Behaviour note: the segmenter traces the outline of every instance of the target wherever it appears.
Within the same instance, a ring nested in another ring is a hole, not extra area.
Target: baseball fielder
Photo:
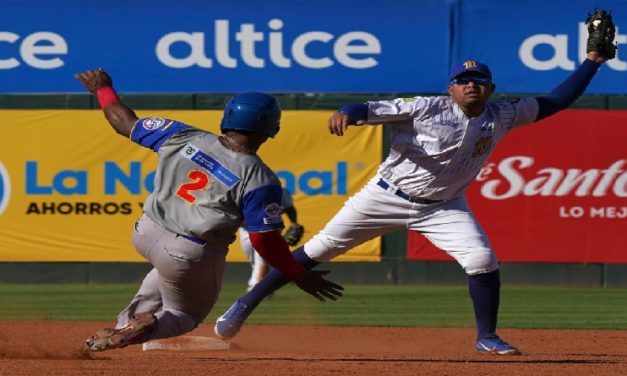
[[[249,230],[251,241],[257,251],[277,270],[294,280],[300,288],[322,301],[339,298],[342,287],[322,278],[327,272],[311,273],[295,262],[281,233],[283,223],[280,215],[281,187],[279,180],[257,155],[257,150],[270,137],[274,137],[279,130],[281,110],[275,98],[263,93],[245,93],[232,97],[227,104],[221,124],[222,137],[174,120],[151,117],[138,119],[134,112],[122,103],[113,89],[111,78],[100,68],[79,74],[75,77],[91,92],[95,94],[110,125],[120,134],[158,154],[158,164],[153,191],[144,203],[144,215],[134,224],[133,241],[137,251],[153,265],[132,301],[118,316],[115,328],[100,330],[85,341],[87,350],[98,351],[119,348],[153,339],[173,337],[190,331],[203,321],[216,301],[220,290],[228,247],[235,239],[235,232],[244,223]]]
[[[420,232],[437,247],[445,251],[457,261],[468,275],[469,291],[475,313],[477,332],[475,348],[478,352],[505,355],[521,354],[519,350],[500,338],[496,332],[500,290],[500,280],[497,259],[482,229],[467,204],[463,194],[502,137],[514,129],[545,118],[569,106],[581,95],[599,68],[609,57],[593,49],[575,72],[546,96],[488,102],[495,88],[489,66],[478,61],[466,60],[454,66],[450,74],[448,96],[403,98],[346,105],[331,116],[328,122],[329,132],[341,137],[350,125],[381,124],[391,129],[391,149],[387,158],[380,166],[376,175],[356,194],[347,201],[343,207],[319,233],[294,252],[295,258],[307,268],[326,262],[368,240],[393,231],[405,229]],[[288,282],[279,271],[272,271],[249,292],[234,303],[216,322],[215,333],[224,339],[235,336],[246,319],[263,298]]]

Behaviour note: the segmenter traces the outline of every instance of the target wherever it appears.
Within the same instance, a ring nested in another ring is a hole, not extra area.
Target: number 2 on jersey
[[[187,175],[188,178],[192,180],[192,181],[182,184],[176,192],[176,195],[191,204],[195,203],[197,198],[192,194],[193,191],[197,191],[205,189],[212,181],[210,177],[204,172],[199,170],[191,170]]]

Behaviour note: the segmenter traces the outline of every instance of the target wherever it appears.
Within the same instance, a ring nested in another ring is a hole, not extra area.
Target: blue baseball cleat
[[[493,333],[494,334],[485,335],[479,338],[476,343],[475,348],[477,352],[482,353],[487,353],[501,355],[521,355],[521,352],[515,347],[509,344]]]
[[[214,331],[217,336],[222,339],[229,339],[233,337],[237,334],[252,311],[252,308],[251,308],[237,300],[224,314],[217,319],[214,327]]]

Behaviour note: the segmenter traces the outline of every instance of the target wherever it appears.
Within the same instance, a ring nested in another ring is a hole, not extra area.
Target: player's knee
[[[305,253],[312,259],[319,262],[328,262],[340,255],[345,253],[352,248],[351,245],[345,243],[328,235],[323,232],[317,234],[304,245]]]
[[[498,269],[498,261],[496,255],[490,250],[479,252],[472,252],[464,261],[463,267],[465,271],[468,275],[473,275],[477,274],[488,273]]]

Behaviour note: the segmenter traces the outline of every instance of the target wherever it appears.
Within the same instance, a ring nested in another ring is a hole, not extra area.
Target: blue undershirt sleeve
[[[349,124],[355,125],[357,121],[366,121],[368,113],[368,105],[363,103],[359,104],[349,104],[342,107],[337,111],[345,114],[349,116],[349,120],[350,120]]]
[[[552,115],[570,106],[575,100],[581,96],[601,65],[591,60],[586,59],[569,77],[556,87],[546,96],[540,97],[536,97],[539,107],[537,121]]]

